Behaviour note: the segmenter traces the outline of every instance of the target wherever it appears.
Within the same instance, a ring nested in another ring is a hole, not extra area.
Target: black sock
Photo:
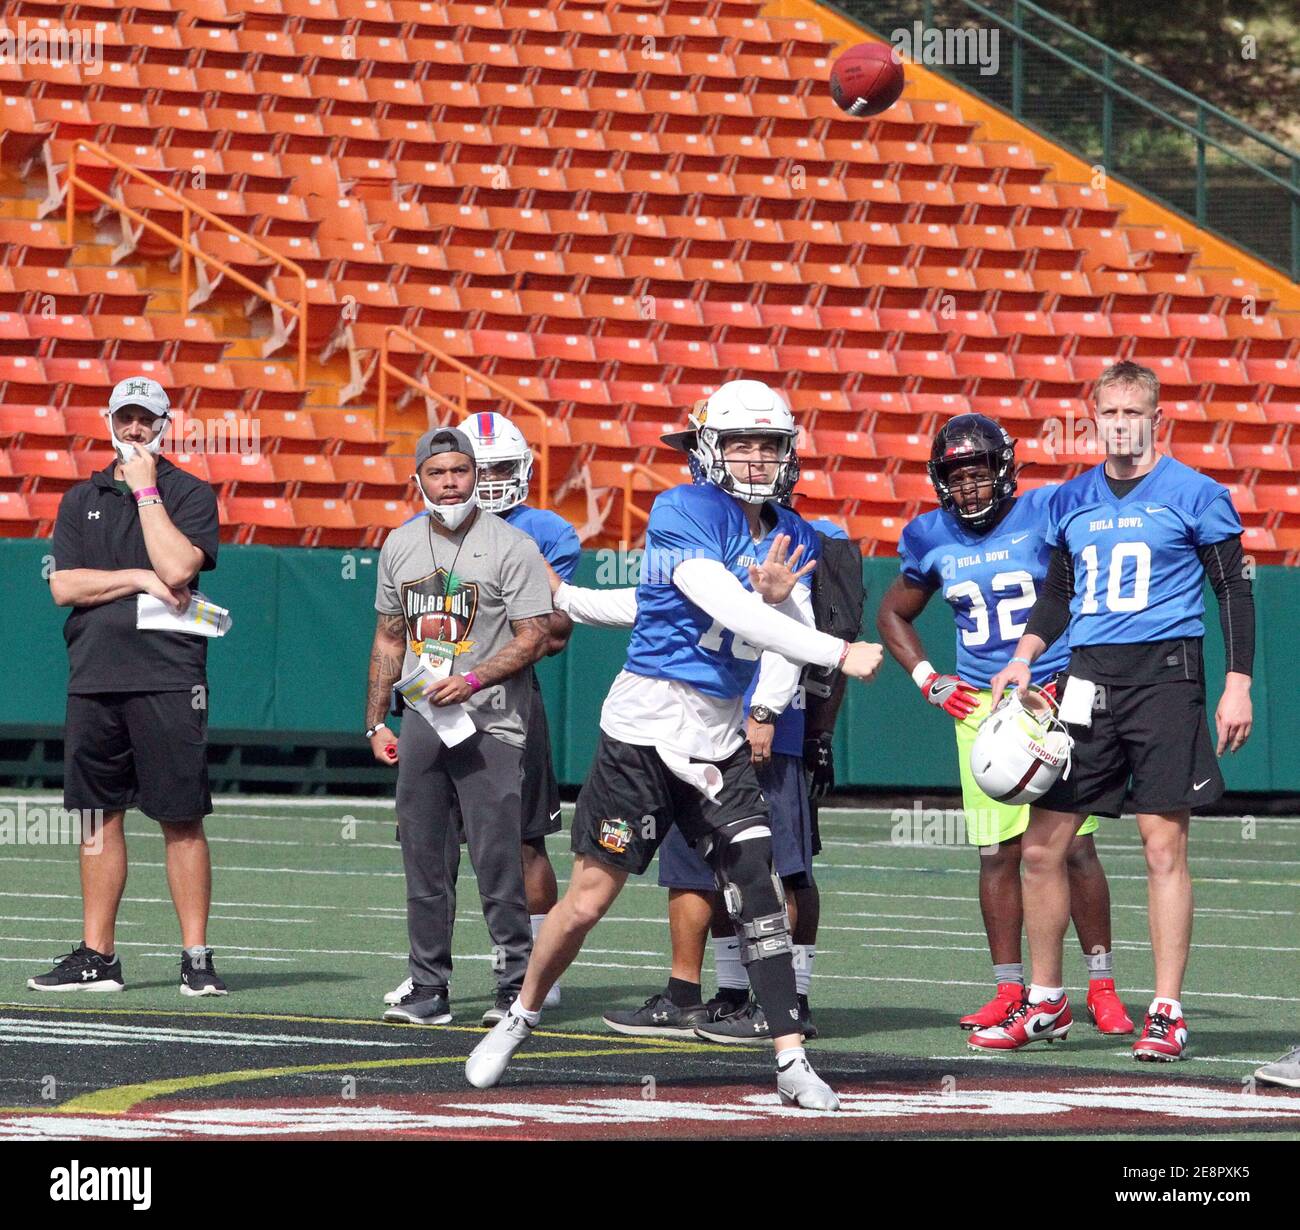
[[[764,1013],[773,1037],[779,1037],[798,1032],[798,1008],[792,964],[789,955],[780,957],[757,960],[751,963],[747,969],[754,996]]]
[[[670,977],[666,991],[667,998],[676,1006],[682,1008],[697,1006],[701,1004],[701,984]]]
[[[720,987],[717,992],[715,998],[738,1006],[744,1004],[750,998],[750,991],[746,988]]]

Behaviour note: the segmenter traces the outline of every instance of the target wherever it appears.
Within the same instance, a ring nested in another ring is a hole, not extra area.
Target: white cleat
[[[561,989],[558,983],[552,986],[545,996],[543,1003],[543,1009],[559,1007],[561,1002]]]
[[[800,1057],[781,1065],[778,1057],[777,1089],[783,1105],[800,1107],[805,1109],[825,1111],[837,1111],[840,1107],[839,1099],[833,1090],[817,1075],[805,1057]]]
[[[413,979],[408,977],[395,989],[384,995],[383,999],[386,1004],[398,1004],[413,988]]]
[[[486,1089],[493,1087],[499,1082],[516,1050],[531,1037],[532,1028],[522,1017],[508,1013],[474,1049],[466,1062],[465,1073],[467,1081],[475,1088]]]

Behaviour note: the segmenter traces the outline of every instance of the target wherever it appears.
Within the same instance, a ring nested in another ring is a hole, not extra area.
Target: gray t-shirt
[[[450,537],[432,531],[427,513],[393,530],[384,542],[379,561],[375,607],[381,614],[405,616],[407,640],[403,678],[419,665],[409,642],[430,639],[456,642],[460,647],[453,664],[454,673],[463,674],[495,655],[514,638],[510,622],[551,613],[553,606],[543,559],[533,538],[498,517],[480,510],[468,528]],[[525,669],[501,683],[476,692],[465,704],[478,729],[522,749],[532,696],[531,672]]]

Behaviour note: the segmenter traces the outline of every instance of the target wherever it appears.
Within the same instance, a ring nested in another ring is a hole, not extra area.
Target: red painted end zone
[[[698,1088],[660,1083],[649,1097],[637,1086],[606,1086],[587,1089],[517,1086],[481,1093],[368,1096],[362,1083],[356,1099],[294,1098],[155,1100],[121,1117],[8,1114],[0,1117],[0,1139],[43,1135],[180,1139],[244,1138],[613,1139],[811,1135],[894,1136],[902,1134],[1064,1134],[1232,1132],[1273,1128],[1300,1131],[1300,1096],[1282,1092],[1244,1092],[1236,1085],[1086,1077],[1009,1079],[980,1075],[925,1088],[893,1083],[841,1087],[842,1111],[829,1115],[782,1107],[773,1091],[756,1087]]]

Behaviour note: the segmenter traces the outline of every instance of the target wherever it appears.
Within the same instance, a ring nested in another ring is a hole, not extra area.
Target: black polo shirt
[[[64,637],[69,653],[69,693],[82,694],[127,691],[181,691],[206,682],[207,637],[136,629],[137,594],[94,606],[73,608],[64,626]],[[134,497],[113,479],[116,461],[68,491],[60,503],[53,539],[54,569],[152,570]],[[211,487],[159,456],[156,482],[166,511],[174,525],[204,554],[201,570],[215,569],[219,540],[218,503]]]

